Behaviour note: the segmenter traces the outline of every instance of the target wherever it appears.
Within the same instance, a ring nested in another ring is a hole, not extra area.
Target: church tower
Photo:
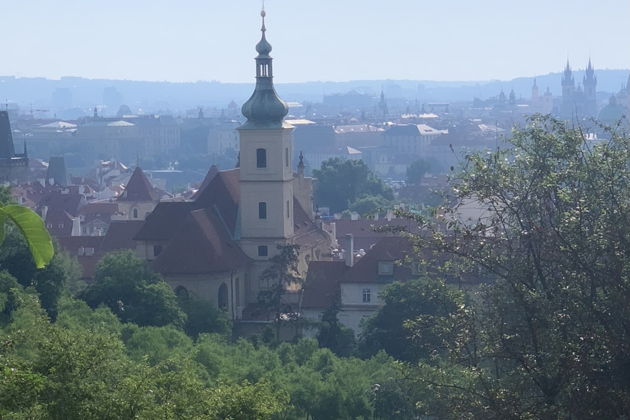
[[[596,116],[597,114],[596,89],[597,85],[597,79],[594,70],[590,57],[583,81],[584,92],[585,108],[587,115],[592,116]]]
[[[573,76],[571,68],[568,59],[562,78],[562,112],[563,117],[570,117],[574,114],[575,108],[575,80]]]
[[[246,254],[255,260],[266,260],[277,252],[276,245],[288,243],[294,234],[293,195],[293,174],[291,160],[293,155],[292,144],[292,126],[283,121],[288,112],[288,105],[279,98],[274,88],[272,60],[270,54],[272,47],[266,39],[265,14],[264,9],[261,13],[262,19],[262,37],[256,48],[256,86],[252,95],[242,108],[242,113],[248,120],[238,128],[240,140],[240,230],[239,234],[241,247]]]
[[[539,89],[537,85],[537,81],[535,78],[533,84],[532,89],[531,100],[536,103],[539,101],[540,97],[539,93]]]

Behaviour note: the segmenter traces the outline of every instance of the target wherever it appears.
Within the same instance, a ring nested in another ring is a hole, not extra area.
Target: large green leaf
[[[54,254],[54,249],[50,235],[46,229],[43,221],[37,213],[23,206],[17,205],[9,205],[0,207],[0,242],[4,239],[5,222],[10,218],[20,230],[27,242],[37,268],[44,268],[50,261]]]

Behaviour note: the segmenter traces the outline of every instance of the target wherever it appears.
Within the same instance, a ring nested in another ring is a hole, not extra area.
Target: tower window
[[[286,204],[286,212],[287,218],[290,218],[290,201],[287,201]]]
[[[266,168],[267,166],[267,158],[266,149],[260,148],[256,150],[256,154],[257,168]]]
[[[259,246],[258,247],[258,256],[261,257],[267,257],[268,255],[268,247],[263,245]]]
[[[362,292],[362,299],[363,303],[370,303],[371,301],[371,289],[367,288],[364,288]]]
[[[258,207],[259,219],[267,219],[267,203],[265,202],[259,202]]]
[[[288,169],[289,165],[289,149],[287,148],[285,148],[285,165]]]

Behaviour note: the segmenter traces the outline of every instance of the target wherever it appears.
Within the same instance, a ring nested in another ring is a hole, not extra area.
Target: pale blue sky
[[[630,1],[626,0],[312,0],[267,0],[268,37],[274,48],[276,80],[286,82],[373,79],[468,80],[508,79],[560,71],[568,56],[575,67],[584,67],[589,55],[598,68],[630,68]],[[0,65],[0,75],[58,77],[68,75],[95,78],[182,81],[213,80],[232,82],[252,81],[254,46],[259,37],[259,0],[2,0],[0,4],[0,27],[4,35]]]

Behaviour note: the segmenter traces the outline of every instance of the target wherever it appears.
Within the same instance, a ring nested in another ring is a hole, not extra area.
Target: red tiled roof
[[[194,200],[198,197],[201,192],[206,189],[209,184],[219,172],[217,167],[216,165],[212,165],[209,170],[201,184],[198,190],[193,194],[191,198]]]
[[[166,241],[173,237],[179,229],[187,214],[196,208],[195,203],[191,202],[160,202],[153,211],[147,217],[144,223],[134,238],[134,240],[141,241]]]
[[[100,250],[102,254],[117,250],[128,249],[135,250],[136,244],[133,239],[143,225],[143,220],[121,220],[119,221],[112,221],[109,227],[101,245]]]
[[[323,241],[328,241],[328,237],[326,233],[319,228],[310,218],[297,199],[295,197],[293,203],[294,227],[295,243],[298,245],[305,245],[310,246]]]
[[[302,309],[318,308],[328,308],[333,304],[339,293],[339,283],[349,269],[346,265],[344,261],[313,261],[309,263],[307,278],[303,288]]]
[[[240,188],[239,184],[240,172],[238,168],[229,170],[221,171],[212,179],[204,189],[200,189],[198,194],[195,200],[196,208],[210,208],[215,207],[219,210],[220,215],[232,233],[236,231]]]
[[[377,242],[363,257],[359,259],[347,273],[341,282],[352,283],[379,283],[378,262],[396,262],[402,260],[413,252],[413,247],[409,239],[398,236],[393,237],[384,237]],[[394,264],[394,270],[392,278],[396,280],[407,280],[412,277],[411,269],[404,265]]]
[[[47,229],[51,235],[57,238],[66,237],[71,236],[73,227],[73,219],[71,215],[66,211],[62,209],[54,209],[48,211],[46,216],[45,223]]]
[[[231,271],[246,266],[251,260],[243,253],[238,245],[233,241],[213,209],[200,209],[191,212],[179,230],[155,261],[152,268],[163,274],[196,274]]]
[[[140,167],[136,167],[126,187],[118,199],[120,201],[159,201],[159,195],[150,182]]]
[[[384,231],[376,231],[379,229],[391,228],[405,231],[411,233],[420,233],[418,223],[412,220],[403,218],[396,218],[389,221],[384,218],[377,220],[367,219],[353,220],[347,219],[335,220],[337,240],[343,246],[343,240],[346,234],[352,234],[354,238],[354,244],[355,250],[364,249],[366,252],[381,239],[393,235],[392,233]]]
[[[37,204],[38,209],[42,209],[44,206],[48,207],[48,211],[64,211],[68,213],[72,216],[77,216],[81,207],[84,203],[84,197],[80,194],[79,194],[77,189],[62,188],[64,189],[57,189],[50,191],[41,198]]]
[[[90,202],[86,204],[80,209],[79,214],[86,216],[103,216],[110,217],[118,212],[118,203],[114,202],[107,201],[105,202]]]

